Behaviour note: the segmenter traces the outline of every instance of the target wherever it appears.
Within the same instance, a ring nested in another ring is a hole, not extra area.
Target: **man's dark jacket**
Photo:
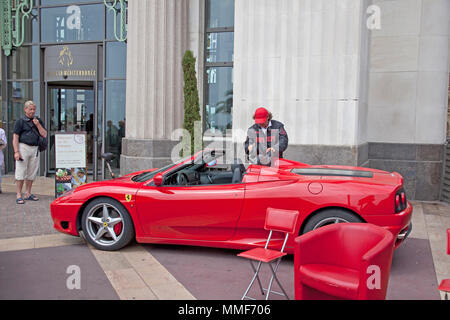
[[[275,120],[270,120],[271,125],[267,129],[267,135],[265,135],[260,125],[255,124],[248,129],[247,136],[245,143],[245,151],[248,156],[249,154],[248,146],[256,143],[257,150],[256,148],[257,155],[265,155],[267,148],[273,148],[279,153],[279,157],[283,159],[283,152],[287,149],[288,145],[288,137],[287,133],[284,128],[284,124],[280,122]]]

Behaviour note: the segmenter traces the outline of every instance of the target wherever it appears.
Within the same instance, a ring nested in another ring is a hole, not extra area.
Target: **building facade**
[[[197,58],[200,94],[203,116],[204,140],[231,140],[239,148],[252,121],[252,115],[257,106],[267,106],[273,113],[275,118],[285,123],[290,139],[286,157],[313,164],[337,164],[367,166],[401,173],[405,179],[405,188],[410,198],[422,200],[438,200],[441,193],[447,131],[449,60],[449,26],[450,2],[446,0],[407,0],[373,1],[357,0],[327,1],[289,0],[171,1],[131,1],[129,9],[130,34],[140,29],[144,38],[136,35],[128,40],[127,97],[127,118],[135,117],[136,126],[127,129],[122,158],[123,172],[155,166],[169,161],[173,147],[178,143],[178,136],[173,134],[175,128],[181,128],[183,111],[181,67],[179,63],[184,50],[192,50]],[[231,133],[225,134],[226,128],[233,128]],[[148,57],[143,63],[141,56]]]
[[[313,164],[335,164],[364,166],[402,173],[408,198],[420,200],[439,200],[442,194],[445,171],[448,114],[450,1],[443,0],[132,0],[127,2],[127,42],[118,41],[114,35],[114,13],[102,1],[63,1],[41,0],[35,7],[37,19],[28,26],[28,37],[23,46],[2,60],[2,118],[8,129],[21,112],[20,103],[28,96],[39,101],[47,123],[57,130],[66,130],[70,118],[59,113],[63,103],[57,97],[86,96],[77,103],[94,105],[87,111],[76,111],[77,124],[82,127],[88,114],[94,113],[92,164],[98,179],[104,176],[104,164],[97,158],[101,152],[110,151],[119,156],[114,167],[123,174],[169,163],[178,145],[183,125],[183,75],[181,60],[186,50],[191,50],[195,55],[204,142],[216,145],[234,144],[239,156],[254,110],[259,106],[266,106],[278,120],[285,124],[289,137],[289,147],[284,156],[290,159]],[[76,46],[97,46],[97,66],[87,65],[87,61],[94,61],[94,50],[83,66],[97,71],[93,79],[61,79],[50,69],[52,56],[63,51],[66,44],[73,53],[90,51]],[[72,4],[81,7],[81,32],[74,33],[61,26],[61,16]],[[41,172],[51,173],[51,150]],[[9,160],[8,171],[14,167]]]
[[[7,133],[8,141],[12,141],[13,128],[16,120],[23,116],[24,101],[33,100],[37,105],[37,115],[43,120],[50,135],[48,150],[40,156],[40,175],[54,174],[55,168],[54,133],[87,131],[87,166],[94,179],[101,179],[104,174],[104,164],[100,157],[102,152],[114,152],[120,159],[121,139],[125,135],[126,65],[126,42],[118,41],[115,35],[120,33],[120,24],[115,13],[101,0],[30,0],[28,1],[2,1],[2,15],[8,9],[4,7],[9,2],[12,11],[10,15],[16,34],[9,34],[5,31],[7,21],[2,20],[2,36],[21,46],[13,46],[9,52],[3,48],[1,63],[2,69],[1,94],[2,102],[1,115],[2,125]],[[13,146],[9,143],[5,159],[5,170],[8,174],[14,171]],[[116,160],[112,165],[119,171],[120,161]],[[21,39],[22,30],[24,37]]]

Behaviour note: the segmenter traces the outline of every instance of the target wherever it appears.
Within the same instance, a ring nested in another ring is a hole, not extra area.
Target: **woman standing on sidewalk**
[[[6,147],[7,143],[5,132],[1,127],[0,130],[0,194],[2,193],[1,184],[2,176],[2,172],[4,164],[4,158],[3,151]]]

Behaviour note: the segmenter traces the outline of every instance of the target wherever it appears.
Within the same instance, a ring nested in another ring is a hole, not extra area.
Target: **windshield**
[[[152,178],[158,173],[163,172],[173,166],[173,164],[170,164],[166,166],[156,170],[155,171],[147,172],[142,173],[133,177],[132,180],[135,182],[144,182]]]
[[[226,154],[222,151],[214,151],[216,150],[208,151],[203,150],[199,152],[194,156],[192,163],[201,164],[208,163],[217,158]],[[162,168],[149,172],[145,172],[135,176],[132,179],[132,181],[137,182],[143,182],[147,181],[151,179],[158,173],[163,172],[176,165],[173,163]],[[188,160],[193,158],[192,155],[184,158],[176,163],[182,163]]]

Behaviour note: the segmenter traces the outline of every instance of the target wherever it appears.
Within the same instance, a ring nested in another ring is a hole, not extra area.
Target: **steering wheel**
[[[186,185],[188,184],[188,180],[187,176],[183,173],[181,173],[181,172],[177,174],[177,178],[176,179],[177,185]]]

